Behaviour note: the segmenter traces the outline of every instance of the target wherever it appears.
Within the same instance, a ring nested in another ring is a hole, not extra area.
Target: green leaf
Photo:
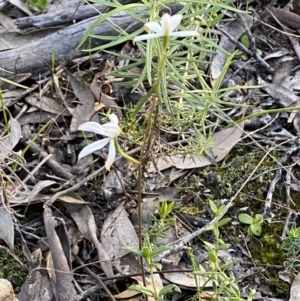
[[[204,241],[204,243],[207,247],[208,250],[215,250],[216,247],[214,247],[216,246],[206,241]]]
[[[238,217],[239,221],[245,224],[251,224],[249,225],[253,224],[253,218],[249,215],[244,213],[240,213]]]
[[[218,259],[216,255],[214,253],[210,252],[209,254],[208,252],[209,259],[211,262],[216,263],[217,263],[217,259]]]
[[[121,248],[137,255],[141,257],[143,256],[143,252],[141,250],[134,248],[130,246],[125,246]]]
[[[77,51],[80,48],[89,37],[97,26],[113,15],[116,14],[121,11],[127,11],[129,14],[130,9],[135,9],[138,7],[145,8],[145,6],[141,4],[135,3],[133,4],[121,5],[118,7],[108,12],[107,12],[98,18],[93,24],[85,33],[81,41],[77,47]]]
[[[214,229],[215,227],[215,225],[210,225],[206,227],[205,230],[206,231],[210,231]]]
[[[253,235],[255,234],[253,233],[251,227],[249,226],[247,230],[248,235],[252,236]]]
[[[251,230],[254,235],[259,236],[261,233],[262,229],[261,224],[254,224],[250,225]]]
[[[227,270],[231,265],[232,267],[232,262],[228,262],[230,263],[227,263],[220,265],[220,269],[223,271]]]
[[[158,263],[152,263],[152,266],[159,270],[160,272],[162,268],[162,264]]]
[[[160,290],[159,295],[160,296],[164,295],[173,291],[173,290],[177,292],[181,292],[180,288],[176,285],[175,284],[172,284],[168,285],[164,287]]]
[[[209,204],[210,208],[215,215],[216,215],[216,214],[218,210],[217,206],[215,204],[212,200],[209,200]]]
[[[263,215],[259,214],[256,214],[254,219],[254,223],[261,223],[259,224],[263,223],[264,219]]]
[[[251,47],[250,46],[250,41],[248,36],[247,33],[245,33],[241,36],[240,40],[243,45],[247,48]]]
[[[162,246],[157,248],[156,247],[153,251],[152,249],[151,256],[153,257],[163,252],[164,251],[168,250],[170,248],[167,246]]]
[[[139,285],[132,285],[128,287],[130,288],[129,289],[137,291],[148,296],[153,297],[154,297],[154,292],[147,288],[143,286]]]
[[[232,245],[230,244],[221,244],[223,245],[219,245],[218,250],[225,250],[230,249],[228,248]]]
[[[223,219],[217,222],[219,223],[217,224],[219,228],[220,227],[221,227],[225,225],[231,221],[231,218],[225,218]]]

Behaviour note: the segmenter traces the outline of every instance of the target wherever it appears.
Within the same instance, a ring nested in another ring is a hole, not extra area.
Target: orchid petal
[[[110,140],[109,149],[109,151],[106,163],[105,164],[105,168],[108,170],[110,170],[111,165],[113,164],[115,159],[116,153],[115,143],[114,140]]]
[[[79,153],[78,160],[79,160],[84,157],[102,148],[107,144],[108,144],[111,139],[109,138],[106,138],[99,140],[90,144],[83,148],[81,152]]]
[[[170,30],[172,33],[179,25],[180,24],[182,19],[182,15],[174,15],[171,17]]]
[[[161,20],[161,24],[162,30],[161,34],[164,36],[169,36],[171,32],[171,16],[167,13],[166,13],[162,16]]]
[[[104,129],[99,123],[91,121],[92,122],[86,122],[82,124],[78,127],[78,130],[85,131],[93,132],[101,135],[105,135],[105,131]]]
[[[170,35],[170,36],[179,37],[197,36],[199,36],[199,33],[195,31],[179,31],[177,32],[172,32]]]
[[[155,22],[149,22],[145,24],[145,27],[151,30],[156,33],[158,33],[158,34],[162,32],[162,27],[159,23]]]
[[[113,113],[108,116],[110,120],[111,123],[117,125],[118,125],[118,117],[114,114]]]
[[[107,124],[103,124],[103,127],[105,131],[105,136],[107,136],[111,138],[115,138],[119,136],[121,132],[121,130],[119,126],[115,124],[109,123],[105,123]]]
[[[133,43],[134,42],[145,40],[156,38],[162,37],[164,35],[160,34],[145,34],[143,35],[137,36],[133,39]]]

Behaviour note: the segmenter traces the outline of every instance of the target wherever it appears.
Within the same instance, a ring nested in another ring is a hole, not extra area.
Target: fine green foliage
[[[213,244],[204,240],[204,246],[208,254],[208,265],[210,269],[209,271],[205,270],[203,266],[199,265],[195,271],[195,264],[193,264],[194,270],[194,274],[202,276],[205,281],[203,287],[203,288],[198,287],[198,294],[204,289],[205,285],[209,281],[211,281],[213,289],[210,296],[212,300],[233,301],[231,300],[240,301],[246,301],[246,299],[242,298],[240,290],[233,276],[227,276],[226,271],[232,264],[229,262],[220,265],[219,255],[219,251],[228,249],[230,245],[225,243],[221,237],[220,232],[220,228],[230,222],[231,218],[225,218],[220,220],[215,224],[208,227],[207,226],[207,230],[212,231],[214,235],[215,242]],[[225,206],[223,205],[217,207],[215,203],[211,201],[209,201],[210,208],[216,218],[220,215],[223,210]],[[255,290],[251,290],[247,301],[250,301],[255,296],[256,292]]]
[[[208,0],[199,2],[189,1],[180,2],[183,8],[177,13],[183,16],[177,32],[197,31],[199,35],[194,37],[188,36],[179,39],[171,36],[167,39],[158,38],[135,43],[140,53],[140,56],[119,54],[119,50],[111,48],[126,42],[132,43],[132,39],[143,33],[145,19],[156,23],[160,20],[159,11],[165,6],[174,4],[174,1],[168,0],[161,2],[150,0],[145,0],[140,3],[122,5],[117,1],[110,2],[103,0],[93,0],[92,2],[108,6],[112,9],[101,15],[85,35],[79,46],[80,48],[86,40],[92,37],[108,41],[104,45],[91,49],[84,49],[89,52],[102,50],[113,56],[129,60],[129,64],[111,71],[111,75],[120,78],[124,78],[124,81],[116,84],[122,86],[131,86],[133,91],[141,94],[140,101],[126,113],[129,119],[137,120],[141,113],[146,111],[150,120],[155,118],[153,129],[167,133],[172,132],[180,140],[184,138],[185,144],[179,144],[176,151],[184,157],[188,155],[200,155],[214,145],[212,137],[216,127],[215,121],[219,120],[228,125],[231,121],[223,112],[238,104],[223,101],[222,99],[229,91],[240,87],[221,88],[222,81],[233,59],[235,54],[228,53],[217,44],[217,39],[210,35],[210,29],[224,17],[224,10],[245,13],[230,5],[232,1],[216,1]],[[141,28],[132,33],[125,32],[119,28],[114,28],[120,35],[110,37],[96,36],[91,33],[95,27],[120,11],[125,11],[141,23]],[[228,58],[220,76],[213,87],[209,83],[210,79],[207,74],[212,56],[219,51],[224,52]],[[146,92],[140,91],[142,86],[147,87]],[[145,130],[144,135],[153,133]],[[150,107],[153,106],[151,115]],[[137,136],[137,141],[142,140]]]
[[[282,249],[284,250],[286,258],[285,265],[287,270],[292,272],[300,267],[300,261],[298,257],[300,252],[300,227],[296,227],[295,224],[291,227],[291,229],[287,231],[286,237],[283,240],[282,245]]]
[[[155,285],[154,276],[154,269],[162,270],[162,265],[154,261],[155,257],[164,251],[169,249],[167,246],[155,247],[154,243],[159,237],[163,237],[166,230],[173,225],[175,221],[175,217],[168,217],[172,210],[175,202],[168,203],[165,199],[157,205],[158,216],[156,219],[154,216],[154,223],[150,230],[145,232],[143,238],[143,244],[141,249],[137,249],[130,246],[123,247],[127,250],[141,257],[146,263],[149,268],[152,286],[152,289],[150,289],[141,285],[133,285],[128,287],[150,297],[153,297],[156,301],[160,301],[164,300],[164,296],[172,291],[176,291],[180,292],[180,290],[177,286],[173,284],[165,286],[158,292]]]
[[[151,240],[152,241],[157,241],[160,237],[164,237],[164,236],[166,232],[175,222],[176,218],[173,216],[169,216],[173,209],[174,205],[174,201],[170,202],[164,200],[157,205],[158,217],[154,216],[152,217],[154,224],[154,226],[150,228],[148,233]]]
[[[247,232],[250,235],[254,235],[258,236],[261,234],[262,228],[262,224],[264,220],[262,215],[260,214],[256,214],[254,218],[249,215],[245,213],[241,213],[243,214],[239,214],[238,218],[240,222],[245,224],[249,225]]]

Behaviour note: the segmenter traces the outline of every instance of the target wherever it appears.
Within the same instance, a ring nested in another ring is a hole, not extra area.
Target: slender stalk
[[[159,93],[160,84],[165,62],[167,51],[168,41],[168,37],[164,37],[163,40],[162,55],[160,59],[156,83],[155,84],[155,89],[150,110],[148,115],[148,119],[144,135],[142,147],[141,146],[140,159],[138,169],[138,229],[139,245],[139,249],[142,249],[142,212],[141,208],[142,198],[142,188],[143,166],[144,156],[148,139],[151,139],[151,135],[153,130],[153,126],[152,117],[154,112],[157,105],[157,101]],[[141,256],[141,266],[143,278],[143,283],[146,287],[145,275],[144,271],[143,260]],[[152,284],[155,290],[155,285],[153,281]],[[153,280],[151,276],[152,281]]]
[[[150,275],[153,288],[154,295],[154,299],[157,300],[158,300],[158,295],[155,283],[154,275],[153,270],[153,269],[150,265]]]

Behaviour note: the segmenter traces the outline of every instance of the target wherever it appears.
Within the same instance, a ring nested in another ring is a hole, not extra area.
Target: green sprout
[[[259,236],[261,234],[262,228],[262,224],[264,220],[263,216],[260,214],[256,214],[254,218],[249,215],[245,213],[241,213],[243,214],[239,214],[238,218],[240,222],[245,224],[249,225],[247,232],[250,236],[255,235],[255,236]]]

